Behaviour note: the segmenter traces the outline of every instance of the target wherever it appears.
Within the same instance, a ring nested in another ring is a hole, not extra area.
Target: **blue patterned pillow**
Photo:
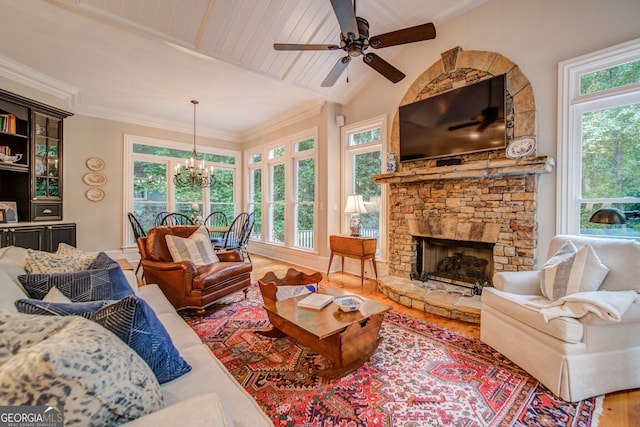
[[[20,299],[15,301],[15,305],[18,311],[22,313],[38,315],[56,315],[60,316],[77,315],[89,319],[91,315],[105,307],[116,302],[113,300],[108,300],[70,303],[48,302],[36,299]]]
[[[106,300],[119,300],[134,293],[119,265],[105,254],[101,252],[90,265],[90,269],[67,273],[37,274],[19,275],[18,279],[28,293],[29,297],[42,300],[51,288],[55,286],[66,296],[74,302],[80,302]]]
[[[100,252],[87,267],[87,270],[102,269],[108,268],[116,266],[119,266],[119,264],[105,253],[104,252]]]
[[[120,301],[107,306],[93,314],[90,319],[111,331],[127,344],[145,360],[156,376],[160,384],[170,381],[183,375],[191,370],[191,366],[183,359],[173,344],[171,338],[151,307],[145,301],[134,296],[128,296]]]
[[[147,363],[154,373],[160,384],[173,380],[190,371],[191,367],[179,354],[165,328],[159,320],[155,313],[145,301],[134,296],[129,296],[119,301],[102,301],[71,303],[47,303],[39,300],[27,299],[18,300],[15,304],[19,312],[30,314],[67,316],[68,315],[78,315],[89,319],[99,324],[113,333],[135,351]]]

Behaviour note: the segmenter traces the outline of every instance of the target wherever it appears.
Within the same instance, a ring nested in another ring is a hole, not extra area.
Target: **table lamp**
[[[620,209],[607,207],[608,208],[602,208],[598,210],[590,217],[589,222],[605,224],[618,225],[626,224],[628,219],[640,218],[640,211],[621,211]]]
[[[361,195],[351,195],[347,197],[347,201],[344,213],[351,213],[350,222],[351,236],[355,237],[360,236],[361,226],[360,213],[366,213],[367,211],[364,205],[363,196]]]

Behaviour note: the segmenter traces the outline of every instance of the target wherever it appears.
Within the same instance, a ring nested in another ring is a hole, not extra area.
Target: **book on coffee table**
[[[297,304],[299,307],[306,308],[316,309],[318,310],[323,308],[332,302],[335,296],[329,295],[316,293],[312,293],[298,302]]]

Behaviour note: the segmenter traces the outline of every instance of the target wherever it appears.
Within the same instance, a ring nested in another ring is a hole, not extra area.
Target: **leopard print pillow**
[[[84,260],[74,255],[66,255],[35,250],[31,249],[27,249],[24,268],[27,273],[33,274],[38,273],[42,274],[75,272],[83,269]]]
[[[82,251],[73,246],[63,243],[59,243],[56,254],[61,255],[73,256],[78,258],[79,263],[79,267],[83,270],[88,268],[91,263],[95,260],[97,254],[93,254]]]
[[[121,424],[161,409],[164,405],[162,392],[155,376],[148,366],[136,353],[109,331],[89,320],[77,316],[65,317],[31,315],[0,310],[0,385],[0,406],[11,405],[44,405],[64,407],[64,425],[100,426]]]

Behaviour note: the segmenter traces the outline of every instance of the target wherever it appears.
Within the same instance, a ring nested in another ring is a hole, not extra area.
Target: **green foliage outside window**
[[[586,112],[582,116],[582,199],[603,199],[640,198],[640,176],[638,172],[640,165],[640,104],[632,104]],[[636,61],[581,76],[580,81],[581,94],[591,93],[640,82],[640,61]],[[581,232],[592,234],[611,233],[611,226],[589,223],[589,219],[592,213],[605,205],[600,202],[594,203],[585,202],[581,207]],[[640,237],[640,220],[632,220],[618,233],[629,236]],[[624,211],[640,209],[640,203],[607,203],[606,205],[616,207]]]
[[[640,61],[635,61],[619,65],[580,76],[580,94],[583,95],[589,94],[634,83],[640,83]]]

